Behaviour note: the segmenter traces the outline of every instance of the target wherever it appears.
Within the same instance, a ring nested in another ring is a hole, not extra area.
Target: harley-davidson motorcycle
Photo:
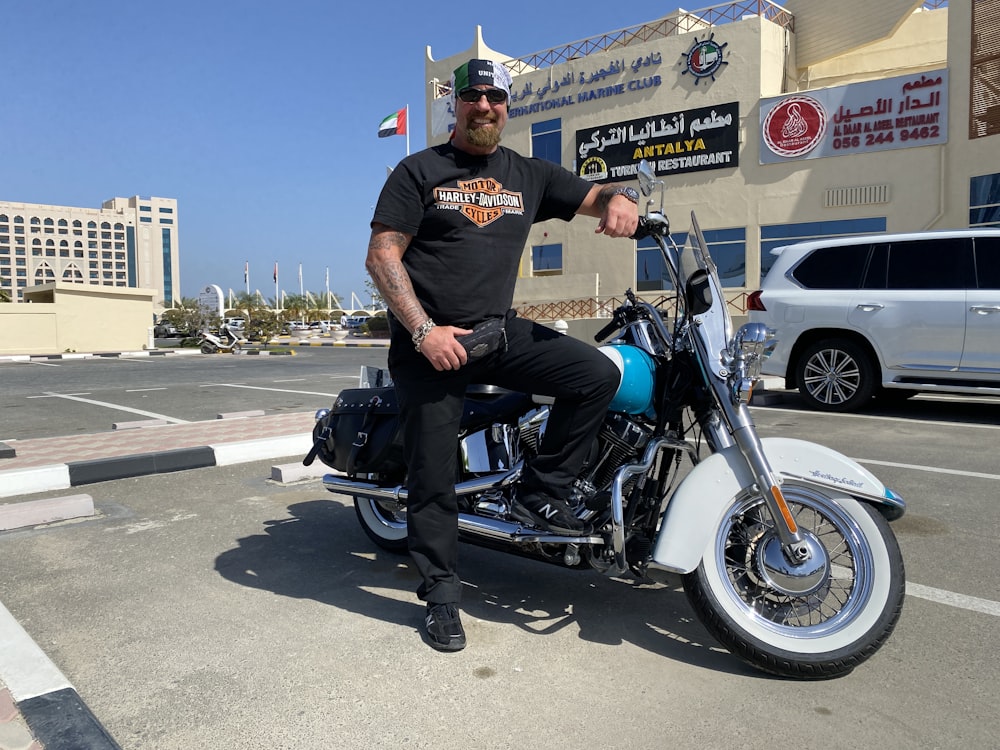
[[[460,435],[459,526],[463,540],[573,567],[592,568],[611,576],[645,577],[651,567],[680,574],[687,597],[705,627],[736,656],[767,673],[799,678],[828,678],[845,674],[874,654],[889,637],[901,613],[905,587],[903,559],[889,522],[903,515],[905,502],[856,462],[823,446],[795,439],[759,437],[748,407],[772,334],[761,324],[745,324],[735,334],[717,273],[694,214],[683,247],[672,242],[664,209],[664,185],[644,162],[638,176],[648,206],[635,238],[652,237],[660,250],[678,296],[664,312],[628,293],[596,340],[622,371],[621,383],[570,502],[576,513],[596,530],[587,537],[558,536],[524,524],[511,515],[512,497],[525,461],[531,458],[545,429],[548,407],[541,399],[488,386],[470,386]],[[323,476],[327,490],[352,496],[363,531],[382,549],[406,551],[406,490],[392,386],[342,391],[332,409],[319,411],[309,463],[317,456],[340,471]]]

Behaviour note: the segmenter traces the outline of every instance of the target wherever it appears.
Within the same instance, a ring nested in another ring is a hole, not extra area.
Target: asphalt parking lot
[[[1000,681],[1000,659],[991,645],[1000,633],[1000,583],[992,553],[1000,533],[994,450],[1000,428],[1000,401],[925,397],[864,415],[825,415],[800,411],[792,395],[783,404],[752,409],[761,433],[818,441],[859,460],[908,501],[909,513],[893,525],[905,557],[909,590],[901,622],[884,649],[852,674],[839,680],[806,683],[772,679],[751,671],[718,646],[695,618],[674,576],[640,583],[566,570],[469,546],[463,546],[464,612],[470,647],[458,654],[437,654],[420,641],[415,575],[407,559],[376,550],[360,530],[349,498],[328,494],[316,479],[285,486],[271,480],[270,461],[118,480],[87,486],[99,513],[91,519],[0,533],[0,600],[73,685],[122,748],[559,747],[768,747],[780,744],[908,748],[995,748],[1000,731],[992,688]],[[385,352],[336,350],[280,358],[214,357],[142,362],[88,361],[53,367],[2,364],[3,441],[68,430],[67,434],[105,430],[118,419],[145,419],[136,410],[187,421],[215,418],[216,412],[255,408],[275,413],[318,408],[355,379],[362,364],[379,365]]]

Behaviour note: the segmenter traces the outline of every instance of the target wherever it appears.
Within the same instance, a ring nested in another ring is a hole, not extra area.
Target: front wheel
[[[402,553],[407,552],[407,529],[405,508],[395,501],[355,497],[354,503],[357,516],[366,535],[378,546],[391,552]]]
[[[811,563],[799,566],[775,565],[775,554],[782,555],[772,520],[760,496],[737,499],[724,517],[698,569],[684,577],[685,592],[707,629],[733,653],[757,668],[776,675],[808,679],[829,678],[847,674],[875,653],[891,634],[900,615],[905,592],[904,567],[898,544],[886,520],[876,511],[850,498],[836,497],[821,490],[785,485],[782,490],[800,530],[816,550]]]

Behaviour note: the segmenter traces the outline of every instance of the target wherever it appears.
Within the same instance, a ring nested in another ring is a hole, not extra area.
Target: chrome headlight
[[[772,353],[776,343],[773,330],[761,323],[747,323],[741,327],[731,341],[728,353],[734,365],[733,399],[735,403],[749,403],[754,385],[759,379],[764,359]]]

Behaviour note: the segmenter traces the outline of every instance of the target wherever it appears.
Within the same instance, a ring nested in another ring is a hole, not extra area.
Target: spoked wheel
[[[765,672],[796,678],[829,678],[845,674],[874,654],[889,637],[900,615],[905,591],[904,568],[898,544],[886,520],[878,512],[850,498],[837,497],[816,489],[786,485],[781,490],[812,553],[809,563],[794,565],[787,563],[763,500],[758,497],[738,499],[726,514],[698,569],[684,577],[684,590],[708,630],[734,654]]]
[[[407,529],[405,508],[393,500],[382,500],[359,497],[354,498],[355,509],[360,523],[367,536],[378,546],[391,552],[402,553],[407,552]]]

